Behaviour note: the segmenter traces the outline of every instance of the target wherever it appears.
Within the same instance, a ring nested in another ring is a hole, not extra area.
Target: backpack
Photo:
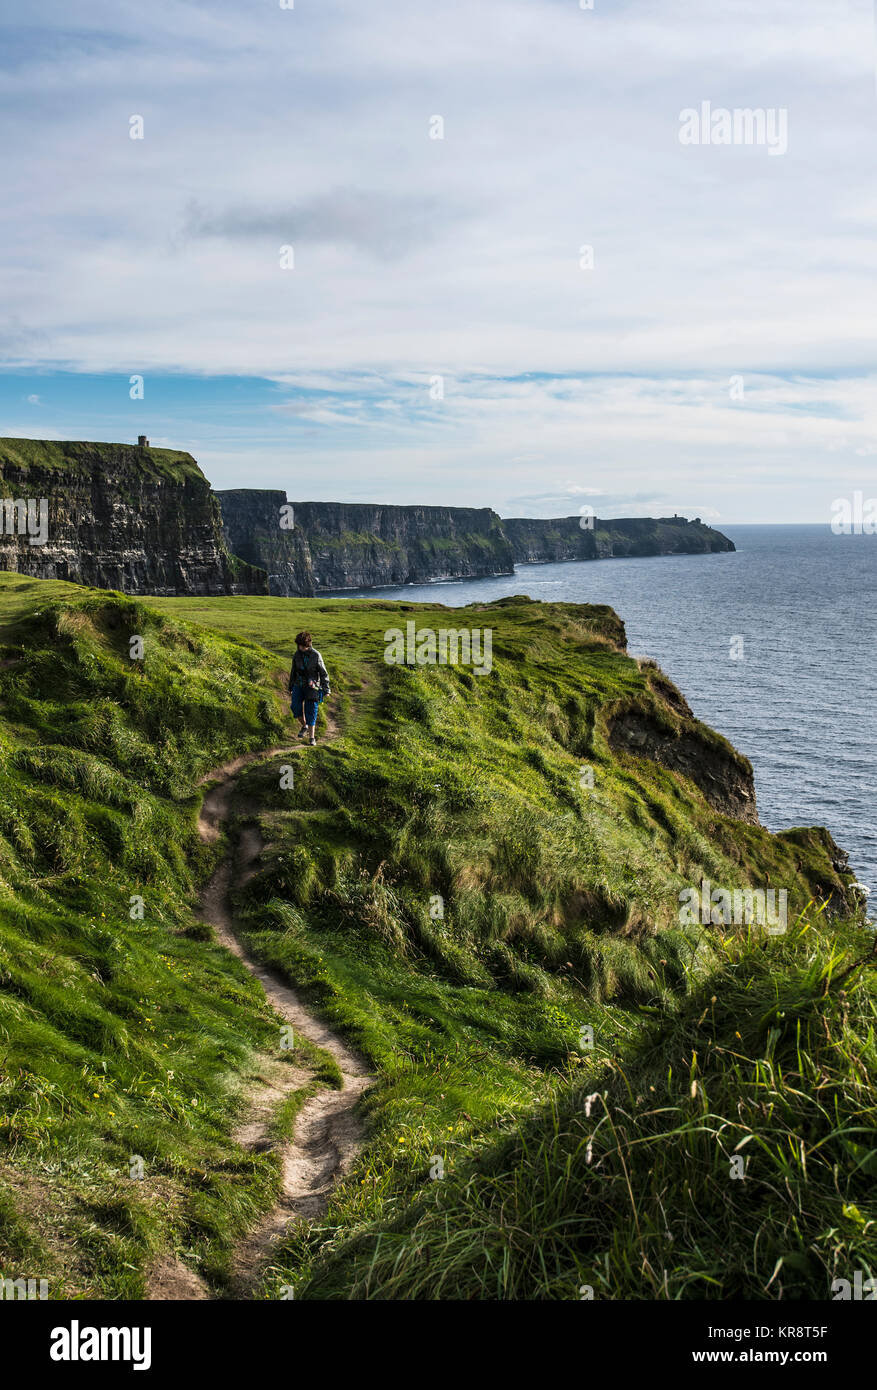
[[[293,669],[296,678],[295,683],[303,688],[304,699],[317,701],[321,699],[321,688],[319,676],[319,666],[315,651],[311,648],[304,652],[297,649],[293,656]],[[310,662],[310,657],[314,657],[314,661]]]

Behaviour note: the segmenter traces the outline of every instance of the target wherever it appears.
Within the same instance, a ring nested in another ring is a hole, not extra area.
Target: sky
[[[588,505],[604,516],[680,513],[722,522],[829,522],[833,499],[877,492],[875,15],[873,0],[588,0],[80,0],[23,7],[1,0],[0,105],[4,197],[0,209],[0,435],[151,442],[192,452],[215,487],[285,487],[291,498],[492,506],[503,515],[566,516]],[[721,144],[722,111],[764,111],[764,142],[742,127]]]

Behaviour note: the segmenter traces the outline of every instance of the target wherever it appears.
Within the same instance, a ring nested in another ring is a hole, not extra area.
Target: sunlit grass
[[[309,626],[332,672],[335,737],[295,756],[294,787],[282,788],[276,762],[253,765],[238,781],[236,825],[257,821],[267,844],[260,871],[237,897],[239,919],[251,945],[369,1058],[378,1080],[363,1100],[367,1145],[321,1225],[293,1233],[265,1277],[264,1296],[290,1282],[301,1297],[577,1297],[578,1280],[601,1297],[821,1296],[825,1274],[862,1254],[873,1216],[864,1184],[872,1163],[872,1001],[864,967],[849,969],[862,945],[815,906],[847,891],[824,832],[804,828],[781,836],[716,815],[695,785],[647,760],[611,751],[607,728],[619,708],[640,708],[672,732],[682,721],[669,682],[625,655],[622,626],[609,609],[514,600],[453,610],[395,602],[257,599],[140,600],[0,575],[0,1272],[49,1278],[52,1295],[140,1296],[151,1259],[173,1249],[222,1289],[235,1239],[271,1203],[280,1182],[276,1154],[245,1154],[230,1139],[255,1057],[277,1051],[277,1025],[257,986],[197,919],[197,890],[224,849],[197,840],[198,778],[228,758],[285,740],[280,685],[298,629]],[[787,886],[795,931],[785,940],[677,922],[679,890],[707,875],[714,883]],[[494,670],[481,680],[464,668],[397,668],[384,662],[384,632],[415,615],[418,624],[492,627]],[[301,1045],[309,1078],[273,1116],[272,1134],[287,1137],[313,1089],[341,1081],[329,1058]],[[741,1184],[727,1180],[728,1160],[738,1151],[762,1166]],[[131,635],[145,638],[142,662],[128,655]],[[132,1154],[144,1160],[143,1182],[128,1176]],[[721,749],[723,740],[700,727],[704,746]]]

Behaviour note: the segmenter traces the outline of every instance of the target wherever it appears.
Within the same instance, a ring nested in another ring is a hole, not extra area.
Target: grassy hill
[[[119,595],[0,575],[0,1273],[49,1277],[53,1295],[141,1296],[154,1258],[172,1250],[223,1292],[230,1245],[277,1192],[277,1158],[244,1153],[233,1138],[245,1079],[276,1046],[276,1024],[255,986],[197,918],[197,889],[224,846],[206,847],[195,836],[199,777],[229,757],[284,740],[279,682],[299,627],[310,627],[332,673],[337,734],[296,758],[294,787],[281,787],[275,760],[253,765],[238,781],[235,830],[257,824],[267,844],[260,871],[237,895],[238,920],[250,944],[367,1056],[380,1080],[364,1097],[369,1142],[322,1222],[296,1229],[264,1276],[265,1297],[292,1283],[298,1297],[579,1297],[582,1284],[602,1298],[827,1296],[831,1270],[861,1265],[874,1208],[874,970],[842,860],[825,831],[801,828],[778,836],[717,808],[723,785],[745,783],[749,766],[725,741],[693,720],[682,697],[657,669],[627,657],[622,626],[610,609],[514,600],[456,610],[403,603],[260,599],[125,599]],[[787,889],[790,930],[774,938],[755,926],[680,924],[679,893],[705,878],[720,886]],[[464,666],[400,666],[385,662],[386,632],[414,620],[419,628],[490,627],[493,670],[480,677]],[[677,747],[697,748],[711,776],[702,784],[669,765]],[[612,733],[635,717],[661,763]],[[742,1180],[728,1177],[734,1152],[749,1160]],[[130,635],[144,637],[144,660],[130,660]],[[145,1159],[143,1181],[129,1178],[131,1155]]]

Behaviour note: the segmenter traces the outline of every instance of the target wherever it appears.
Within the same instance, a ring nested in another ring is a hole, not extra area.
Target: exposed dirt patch
[[[293,1091],[305,1086],[311,1078],[310,1072],[266,1056],[261,1059],[261,1066],[250,1093],[251,1109],[247,1119],[232,1134],[234,1141],[252,1152],[263,1152],[272,1148],[271,1121],[280,1103]]]
[[[258,979],[278,1014],[298,1033],[333,1055],[343,1075],[343,1089],[319,1092],[305,1100],[296,1120],[294,1139],[282,1145],[282,1187],[278,1204],[247,1236],[233,1256],[230,1292],[233,1298],[247,1298],[271,1257],[271,1248],[294,1220],[311,1220],[323,1213],[334,1184],[348,1171],[362,1144],[362,1124],[355,1108],[359,1097],[373,1079],[364,1061],[305,1007],[293,989],[271,970],[252,957],[235,934],[230,892],[256,873],[264,844],[257,828],[245,826],[232,855],[218,866],[202,894],[201,915],[214,929],[219,942],[236,955]],[[307,1083],[309,1073],[266,1057],[250,1095],[251,1115],[235,1136],[239,1143],[257,1153],[272,1148],[271,1119],[280,1101]],[[209,844],[218,840],[229,817],[236,776],[245,766],[281,755],[286,758],[310,746],[303,744],[244,755],[200,779],[211,784],[204,798],[198,826],[200,837]],[[201,1279],[178,1261],[164,1260],[151,1272],[148,1299],[210,1298],[211,1294]],[[331,733],[335,721],[326,718]]]
[[[150,1272],[146,1297],[150,1301],[177,1301],[208,1300],[211,1296],[207,1287],[201,1279],[177,1257],[167,1255],[154,1265]]]

